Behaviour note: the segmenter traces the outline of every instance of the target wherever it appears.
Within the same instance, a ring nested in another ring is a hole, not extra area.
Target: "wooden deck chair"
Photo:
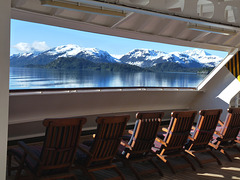
[[[136,116],[137,120],[133,131],[128,131],[131,133],[131,137],[130,137],[128,142],[124,141],[123,140],[119,149],[118,156],[126,167],[129,167],[133,172],[136,175],[137,179],[141,179],[142,175],[150,173],[157,172],[162,176],[163,175],[160,169],[156,163],[152,160],[153,156],[148,156],[152,152],[151,148],[153,147],[160,125],[162,119],[164,114],[163,112],[158,112],[150,113],[147,112],[143,113],[137,113]],[[142,161],[147,161],[151,163],[153,165],[154,169],[147,170],[143,171],[140,171],[136,170],[132,164],[135,163],[140,162],[144,162]]]
[[[186,143],[192,127],[197,111],[180,111],[178,112],[172,112],[171,115],[171,119],[170,124],[168,128],[168,130],[164,129],[167,132],[164,139],[157,138],[154,144],[156,146],[155,147],[151,149],[155,152],[158,158],[168,165],[172,172],[175,173],[175,169],[185,168],[190,166],[194,171],[196,169],[188,158],[187,155],[184,150],[184,146]],[[182,164],[173,166],[169,161],[169,159],[171,159],[175,157],[181,157],[188,163],[186,164]]]
[[[194,127],[194,131],[192,135],[193,136],[189,136],[189,141],[185,146],[185,151],[195,159],[198,163],[200,167],[203,167],[202,163],[206,163],[216,161],[220,165],[222,164],[218,158],[213,154],[211,150],[211,146],[209,145],[210,141],[212,138],[221,115],[222,111],[221,109],[214,109],[210,110],[202,110],[199,112],[200,116],[196,127]],[[209,158],[201,161],[196,155],[198,153],[202,153],[206,152],[214,158]]]
[[[230,148],[234,148],[238,150],[240,152],[240,148],[237,145],[237,143],[240,144],[240,140],[237,137],[239,133],[240,127],[240,108],[229,108],[228,111],[225,122],[219,121],[219,123],[221,126],[221,128],[217,131],[215,131],[215,134],[214,139],[211,143],[210,145],[215,149],[220,150],[220,152],[224,154],[229,160],[230,161],[232,161],[232,159],[231,155],[227,152],[226,153],[226,149]],[[235,156],[240,155],[240,153],[238,154],[233,155]]]
[[[18,170],[15,179],[19,179],[21,175],[23,168],[31,177],[31,179],[52,179],[71,178],[76,179],[75,175],[69,171],[72,165],[79,142],[83,124],[86,122],[86,118],[65,118],[61,119],[47,119],[43,121],[43,124],[46,128],[45,139],[42,146],[38,145],[27,146],[23,141],[18,142],[20,147],[15,148],[8,150],[8,171],[10,175],[12,169],[11,162],[13,156],[19,164],[19,166],[15,168]]]
[[[118,174],[118,178],[125,179],[123,175],[120,171],[115,164],[111,164],[116,154],[122,139],[123,134],[126,127],[127,122],[131,116],[125,115],[123,116],[100,117],[96,119],[97,124],[98,124],[97,128],[97,132],[92,142],[89,146],[80,143],[79,149],[77,152],[75,164],[75,168],[79,168],[91,179],[96,179],[92,172],[101,170],[106,169],[112,169]]]

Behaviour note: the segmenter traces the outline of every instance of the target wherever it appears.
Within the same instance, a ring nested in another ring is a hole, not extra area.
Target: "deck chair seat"
[[[58,119],[44,119],[43,124],[46,128],[45,139],[42,145],[28,145],[21,141],[18,142],[19,147],[8,149],[8,173],[10,177],[12,169],[17,171],[15,179],[20,179],[23,168],[32,179],[48,179],[71,178],[76,179],[75,175],[71,172],[70,172],[80,138],[81,133],[83,124],[86,122],[86,118],[62,118]],[[12,158],[14,158],[19,165],[16,167],[12,167]]]
[[[75,162],[76,163],[77,161],[78,164],[82,164],[86,163],[87,159],[88,159],[88,155],[82,151],[78,149],[76,153]],[[89,148],[91,147],[84,144],[81,144],[82,148],[86,149],[87,150],[91,149]]]
[[[211,142],[212,144],[217,145],[217,143],[221,141],[223,139],[221,137],[215,134],[214,134],[212,139]],[[233,144],[233,143],[230,139],[229,141],[225,141],[221,142],[221,146],[227,146],[231,144]]]
[[[168,132],[160,131],[162,132],[158,132],[157,135],[158,138],[163,139],[166,137],[167,133]],[[191,136],[194,132],[194,130],[191,130],[190,133]]]
[[[217,126],[215,130],[216,131],[220,132],[222,130],[222,126],[218,125]]]
[[[132,135],[130,134],[125,134],[124,136],[123,134],[122,140],[127,141],[129,141],[130,140]]]
[[[138,158],[144,158],[144,152],[142,153],[131,153],[131,151],[132,147],[130,145],[137,140],[134,136],[136,135],[137,128],[139,125],[140,120],[137,120],[135,123],[135,127],[133,131],[133,134],[131,135],[126,135],[122,137],[124,137],[123,140],[127,141],[123,143],[122,143],[118,149],[118,151],[117,155],[122,158],[126,158],[126,155],[129,154],[128,159],[128,160]],[[147,143],[150,141],[154,142],[155,141],[155,137],[150,138],[152,139],[141,140],[142,142],[140,143],[144,143],[144,140],[146,144]],[[127,147],[126,145],[125,143],[127,143]],[[145,152],[148,153],[150,152]]]
[[[154,147],[152,147],[152,151],[155,153],[159,153],[161,151],[165,148],[167,147],[165,146],[160,142],[156,140],[154,143]],[[174,150],[169,150],[164,153],[164,155],[170,155],[179,154],[179,150],[178,150],[172,149]]]
[[[219,139],[220,141],[219,135],[218,135],[215,133],[214,132],[212,139],[211,138],[211,143],[215,144]],[[215,132],[220,132],[222,130],[222,126],[218,125],[217,126],[215,130]]]
[[[213,135],[217,126],[222,110],[220,109],[212,109],[208,110],[203,110],[199,111],[199,119],[196,126],[197,127],[191,128],[194,129],[191,133],[191,135],[188,140],[188,141],[185,146],[185,151],[195,159],[198,163],[200,167],[203,167],[203,163],[206,163],[216,161],[220,165],[222,164],[218,158],[212,153],[210,144],[210,140],[214,139],[213,138]],[[201,160],[200,159],[196,154],[200,154],[201,153],[205,153],[209,154],[212,158]]]
[[[157,137],[161,139],[164,139],[167,133],[162,131],[157,133]]]
[[[171,120],[169,126],[167,130],[166,129],[167,133],[165,133],[164,139],[158,138],[156,138],[152,151],[154,151],[159,160],[160,160],[167,164],[170,169],[173,173],[175,173],[175,169],[185,168],[186,167],[190,167],[194,170],[196,170],[192,163],[191,162],[188,158],[184,150],[184,146],[187,141],[193,123],[196,115],[198,111],[175,111],[171,113]],[[174,165],[170,163],[170,159],[173,159],[177,157],[182,157],[187,163],[179,165]]]
[[[16,147],[18,148],[13,148],[9,150],[8,149],[8,154],[12,154],[13,155],[19,160],[17,160],[19,163],[24,156],[24,152],[25,153],[23,149],[20,147]],[[42,149],[42,146],[40,145],[35,145],[31,146],[27,146],[27,150],[36,155],[36,157],[40,158],[41,153]],[[26,165],[31,171],[35,171],[36,170],[37,162],[38,161],[36,161],[29,156],[27,156],[25,160]],[[21,142],[19,143],[23,143],[25,142]]]
[[[238,137],[240,129],[240,108],[229,108],[228,111],[228,113],[224,122],[223,122],[219,120],[219,125],[220,125],[216,130],[213,139],[210,144],[214,149],[218,150],[227,157],[229,161],[232,161],[232,157],[240,155],[240,153],[232,155],[229,154],[225,149],[234,148],[240,152],[240,148],[236,145],[239,144],[240,144]]]
[[[121,142],[126,141],[126,142],[120,144],[120,148],[119,146],[117,155],[121,158],[125,158],[126,154],[129,153],[130,153],[131,149],[130,151],[131,147],[127,145],[129,145],[130,144],[134,142],[132,141],[136,141],[136,138],[133,136],[136,134],[137,128],[139,124],[140,120],[138,120],[135,122],[134,131],[133,129],[132,134],[128,134],[123,136],[122,140],[123,141]],[[132,155],[128,157],[129,158],[127,159],[134,158],[133,155]],[[127,144],[124,143],[128,142],[127,143]]]
[[[132,130],[130,135],[126,135],[120,146],[118,150],[118,154],[117,154],[120,159],[125,166],[132,170],[132,171],[135,175],[137,179],[141,179],[141,176],[147,174],[156,172],[160,174],[159,175],[163,176],[163,175],[160,169],[156,163],[152,160],[153,156],[151,148],[152,148],[160,126],[161,120],[164,114],[163,112],[141,112],[136,114],[137,119],[135,123],[134,129]],[[135,168],[133,164],[137,163],[141,163],[142,162],[147,162],[151,164],[153,168],[149,169],[142,170],[140,171]]]
[[[89,140],[86,140],[81,143],[86,146],[84,147],[87,148],[91,147],[94,141],[93,139]]]
[[[76,153],[75,161],[75,165],[79,166],[78,165],[84,166],[87,162],[88,162],[90,158],[85,152],[80,150],[79,148]],[[108,160],[101,160],[103,161],[94,162],[88,167],[90,168],[95,167],[102,166],[106,165],[111,164]],[[89,151],[91,148],[91,146],[84,145],[83,142],[81,145],[80,143],[81,149],[86,149],[84,150]],[[88,143],[90,142],[89,140]]]

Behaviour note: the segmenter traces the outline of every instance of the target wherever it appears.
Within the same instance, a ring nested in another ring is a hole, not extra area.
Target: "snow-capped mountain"
[[[111,56],[108,52],[94,48],[83,48],[77,45],[69,44],[70,45],[65,45],[56,47],[40,53],[36,56],[33,54],[29,53],[28,57],[25,52],[24,54],[12,55],[10,58],[10,65],[13,66],[17,66],[36,65],[45,65],[59,58],[64,57],[77,57],[86,59],[96,63],[116,63],[117,59]]]
[[[222,58],[218,56],[214,55],[212,55],[202,50],[196,49],[192,50],[188,50],[182,53],[186,54],[191,57],[195,59],[196,61],[197,59],[199,63],[205,64],[205,66],[214,67],[218,65],[222,60]]]
[[[96,48],[84,48],[77,45],[70,44],[56,47],[43,52],[28,53],[11,55],[10,60],[10,65],[13,66],[39,65],[46,65],[60,58],[73,57],[85,59],[95,63],[120,63],[134,65],[144,68],[153,67],[160,63],[168,63],[166,62],[176,63],[184,67],[198,68],[205,67],[215,67],[222,59],[222,58],[205,52],[205,51],[197,49],[185,51],[186,52],[176,52],[168,53],[160,51],[155,50],[143,49],[135,49],[122,56],[118,55],[119,59],[117,59],[117,56],[111,55],[106,51],[100,50]]]
[[[49,50],[44,53],[46,54],[56,56],[57,54],[57,58],[64,57],[74,57],[72,56],[84,58],[97,63],[103,62],[110,63],[108,62],[115,63],[117,59],[111,56],[108,52],[94,48],[83,48],[77,45],[69,44],[70,45],[59,46],[55,48]]]
[[[127,63],[132,65],[136,65],[144,68],[146,67],[150,67],[154,66],[159,63],[170,62],[174,62],[182,65],[186,67],[215,67],[222,59],[220,57],[206,53],[205,51],[197,49],[185,51],[186,52],[177,52],[167,53],[160,51],[144,49],[134,49],[120,58],[121,62]]]
[[[124,55],[120,58],[120,61],[128,64],[135,65],[141,67],[151,67],[157,64],[157,63],[161,63],[163,62],[162,58],[167,56],[169,54],[159,51],[144,49],[135,49],[131,51]]]

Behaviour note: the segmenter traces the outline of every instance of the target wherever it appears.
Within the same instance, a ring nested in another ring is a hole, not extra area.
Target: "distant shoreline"
[[[89,69],[77,69],[61,68],[47,68],[43,66],[35,65],[31,66],[26,66],[22,67],[16,66],[10,66],[10,68],[26,68],[41,69],[45,69],[58,70],[62,70],[66,71],[67,70],[76,71],[76,72],[81,70],[82,71],[89,71]],[[163,71],[159,72],[153,71],[136,71],[134,72],[127,72],[130,73],[139,73],[143,72],[154,73],[160,73],[177,74],[201,74],[205,75],[210,73],[208,72],[194,72],[178,71]],[[113,72],[117,73],[119,72],[123,73],[126,71],[111,71],[105,70],[101,70],[99,71]],[[97,72],[100,70],[94,70]]]

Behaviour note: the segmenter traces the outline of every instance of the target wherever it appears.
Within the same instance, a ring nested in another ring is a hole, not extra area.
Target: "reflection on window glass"
[[[208,50],[157,43],[110,36],[44,25],[16,20],[12,20],[11,25],[11,46],[10,69],[10,89],[37,89],[60,88],[108,87],[196,87],[206,76],[215,67],[220,63],[227,54],[226,52]]]

